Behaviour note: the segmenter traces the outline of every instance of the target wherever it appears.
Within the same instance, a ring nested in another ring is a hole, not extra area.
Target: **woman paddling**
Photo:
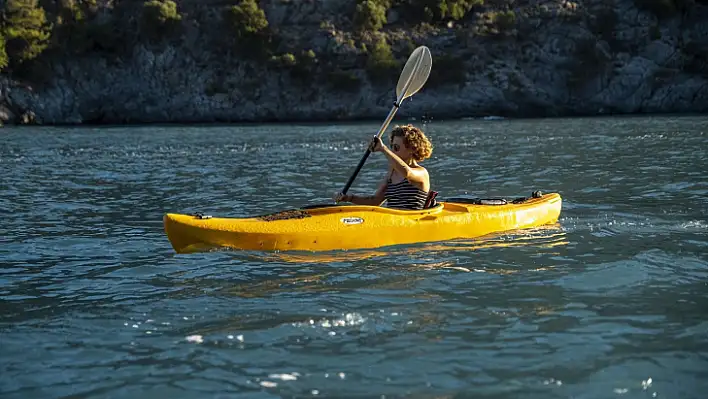
[[[374,137],[369,147],[370,152],[383,152],[389,161],[389,167],[386,177],[381,183],[374,195],[365,197],[347,194],[337,193],[334,198],[335,202],[348,202],[359,205],[372,205],[379,206],[385,201],[388,208],[412,210],[419,210],[428,207],[434,198],[430,189],[430,181],[428,171],[417,163],[430,157],[433,149],[432,144],[420,129],[409,124],[404,126],[397,126],[391,131],[390,149],[384,144],[379,137]]]

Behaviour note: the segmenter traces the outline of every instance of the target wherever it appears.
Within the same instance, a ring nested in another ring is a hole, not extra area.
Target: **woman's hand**
[[[344,202],[351,202],[352,198],[352,196],[351,195],[347,195],[340,192],[337,192],[333,197],[335,203]]]
[[[369,151],[374,152],[382,151],[384,147],[384,145],[380,137],[376,136],[375,136],[372,140],[369,146]]]

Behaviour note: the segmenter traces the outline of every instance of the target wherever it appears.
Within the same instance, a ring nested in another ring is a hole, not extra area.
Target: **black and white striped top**
[[[410,210],[423,210],[429,193],[416,187],[406,179],[405,179],[400,182],[394,184],[389,182],[384,193],[387,207],[392,208]]]

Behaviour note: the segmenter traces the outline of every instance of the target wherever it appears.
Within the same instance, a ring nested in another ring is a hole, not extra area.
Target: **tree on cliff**
[[[0,34],[0,70],[4,69],[8,64],[8,58],[6,50],[6,43],[4,35]]]
[[[48,47],[51,27],[48,23],[44,9],[40,7],[37,0],[7,0],[2,11],[2,34],[4,38],[7,62],[14,70],[26,62],[35,59]]]
[[[375,31],[381,29],[387,22],[386,12],[389,5],[386,3],[379,2],[372,0],[366,0],[357,4],[354,20],[355,25],[360,29],[367,31]]]
[[[404,6],[406,13],[411,15],[414,19],[431,22],[447,20],[459,20],[465,17],[468,12],[472,10],[475,6],[479,6],[483,4],[484,0],[399,0],[400,4]]]
[[[237,49],[252,56],[266,56],[268,52],[267,45],[272,38],[268,31],[269,24],[263,9],[261,9],[256,0],[241,0],[238,5],[230,6],[223,9],[222,16],[226,30],[231,36],[231,44]]]
[[[232,33],[241,39],[248,39],[264,31],[268,26],[268,21],[263,10],[259,6],[255,0],[242,0],[239,4],[226,8],[224,12],[223,16]]]
[[[171,0],[151,0],[144,3],[142,13],[141,28],[149,39],[158,40],[177,31],[182,20],[182,16],[178,13],[177,4]]]

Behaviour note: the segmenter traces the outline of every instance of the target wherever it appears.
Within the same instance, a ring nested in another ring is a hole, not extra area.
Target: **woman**
[[[430,181],[428,171],[417,163],[430,157],[433,149],[432,144],[421,130],[409,124],[404,126],[396,126],[391,133],[390,148],[383,144],[379,137],[374,137],[369,147],[370,152],[383,152],[389,161],[389,168],[385,179],[381,183],[374,195],[364,197],[339,193],[334,196],[335,202],[349,202],[359,205],[372,205],[379,206],[385,201],[388,208],[412,210],[424,209],[427,205],[430,189]]]

